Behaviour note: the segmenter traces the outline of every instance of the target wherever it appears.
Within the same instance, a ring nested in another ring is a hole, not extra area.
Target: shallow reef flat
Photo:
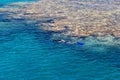
[[[37,2],[23,3],[24,2],[10,4],[4,7],[5,8],[0,8],[0,12],[4,12],[8,11],[10,14],[4,17],[9,19],[14,18],[18,19],[23,18],[29,19],[36,23],[37,27],[38,25],[40,30],[41,29],[47,31],[52,31],[56,33],[56,34],[53,35],[54,37],[55,38],[60,36],[60,38],[62,37],[66,38],[66,36],[69,37],[86,37],[91,36],[100,37],[102,38],[109,35],[113,37],[118,38],[120,37],[120,1],[118,0],[38,0]]]

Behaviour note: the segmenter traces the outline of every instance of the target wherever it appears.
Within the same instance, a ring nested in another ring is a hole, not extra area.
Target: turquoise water
[[[31,24],[27,24],[27,20],[12,20],[14,19],[8,20],[4,19],[4,16],[8,14],[6,13],[0,13],[0,80],[120,80],[120,47],[113,45],[115,46],[105,45],[101,45],[83,46],[79,46],[75,44],[69,44],[54,42],[51,39],[52,32],[44,32],[38,29],[39,28],[32,23]]]
[[[36,1],[38,0],[0,0],[0,7],[5,6],[3,5],[11,3],[16,2],[27,2]]]

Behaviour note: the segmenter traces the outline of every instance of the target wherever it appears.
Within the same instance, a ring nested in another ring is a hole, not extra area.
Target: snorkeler
[[[75,42],[66,41],[62,39],[58,39],[60,40],[54,40],[52,41],[63,43],[71,44],[75,44],[79,46],[84,46],[84,43],[83,42],[79,42],[75,43]]]
[[[57,42],[61,42],[65,43],[66,41],[62,39],[58,40],[52,40]]]
[[[58,40],[52,40],[56,42],[57,42],[70,44],[74,44],[74,42],[66,41],[62,39]]]

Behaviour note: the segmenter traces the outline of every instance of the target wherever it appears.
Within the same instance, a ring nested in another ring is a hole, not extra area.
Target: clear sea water
[[[36,1],[34,0],[0,0],[0,7],[5,5],[6,4],[7,4],[15,2],[27,2]]]
[[[8,13],[0,13],[0,80],[120,80],[120,47],[116,46],[104,45],[81,46],[77,46],[76,44],[69,44],[54,42],[51,40],[51,36],[52,32],[44,32],[40,30],[33,24],[26,24],[26,20],[22,21],[16,20],[5,20],[4,17]],[[0,3],[3,1],[7,3],[9,1],[13,2],[13,0],[2,0]]]

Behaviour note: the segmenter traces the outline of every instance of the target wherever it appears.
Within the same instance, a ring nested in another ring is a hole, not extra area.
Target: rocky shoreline
[[[52,31],[57,33],[58,31],[59,35],[65,36],[80,37],[94,36],[99,37],[103,37],[107,35],[110,35],[115,37],[118,38],[120,37],[120,2],[117,0],[86,0],[88,1],[80,0],[39,0],[37,2],[23,3],[15,3],[8,5],[3,8],[0,8],[0,12],[4,12],[8,11],[10,14],[5,17],[8,18],[14,18],[18,19],[23,18],[33,20],[31,21],[36,22],[36,25],[40,26],[39,28],[46,31]]]

